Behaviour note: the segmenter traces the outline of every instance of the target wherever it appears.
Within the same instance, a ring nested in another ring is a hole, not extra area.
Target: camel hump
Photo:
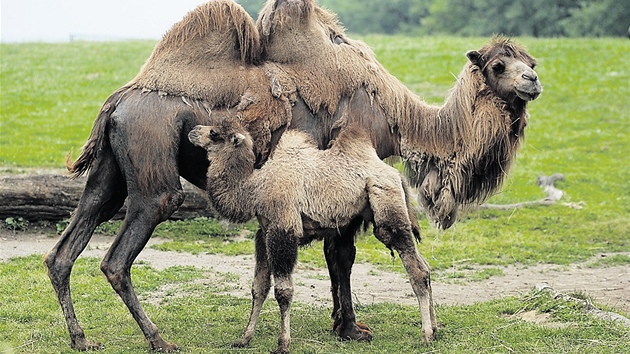
[[[244,66],[256,64],[260,56],[260,41],[255,22],[241,6],[232,0],[213,0],[199,6],[190,12],[180,21],[172,26],[157,44],[147,61],[130,84],[143,90],[158,91],[168,94],[206,100],[215,105],[234,105],[244,89],[225,84],[246,82]]]
[[[156,47],[155,52],[162,52],[171,53],[183,48],[192,51],[207,49],[215,49],[211,52],[202,53],[207,56],[233,60],[239,60],[245,63],[253,63],[258,57],[260,50],[260,42],[257,28],[253,19],[241,6],[232,0],[214,0],[203,4],[191,11],[180,21],[173,25]]]

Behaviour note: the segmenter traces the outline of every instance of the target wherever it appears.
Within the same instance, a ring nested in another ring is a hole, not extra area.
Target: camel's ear
[[[482,54],[475,50],[471,50],[466,53],[467,58],[471,61],[471,63],[475,65],[480,66]]]
[[[234,146],[237,147],[241,145],[245,139],[245,137],[244,135],[239,133],[235,133],[232,137],[232,139],[231,139]]]

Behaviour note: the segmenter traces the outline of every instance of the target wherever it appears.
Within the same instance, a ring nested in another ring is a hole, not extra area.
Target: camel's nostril
[[[538,78],[536,74],[532,73],[523,73],[522,76],[525,79],[530,81],[534,81],[534,82],[538,80]]]

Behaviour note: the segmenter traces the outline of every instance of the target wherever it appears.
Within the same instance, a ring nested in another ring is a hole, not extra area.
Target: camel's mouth
[[[532,101],[539,97],[542,91],[542,88],[538,89],[528,90],[521,90],[519,89],[515,90],[518,97],[524,101]]]

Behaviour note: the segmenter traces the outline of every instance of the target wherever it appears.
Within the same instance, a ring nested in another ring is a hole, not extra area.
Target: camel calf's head
[[[251,137],[247,131],[236,121],[224,120],[218,124],[210,126],[198,125],[193,128],[188,134],[188,138],[193,145],[203,148],[208,152],[209,159],[213,160],[218,155],[227,157],[231,154],[239,152],[253,155],[253,142]]]

